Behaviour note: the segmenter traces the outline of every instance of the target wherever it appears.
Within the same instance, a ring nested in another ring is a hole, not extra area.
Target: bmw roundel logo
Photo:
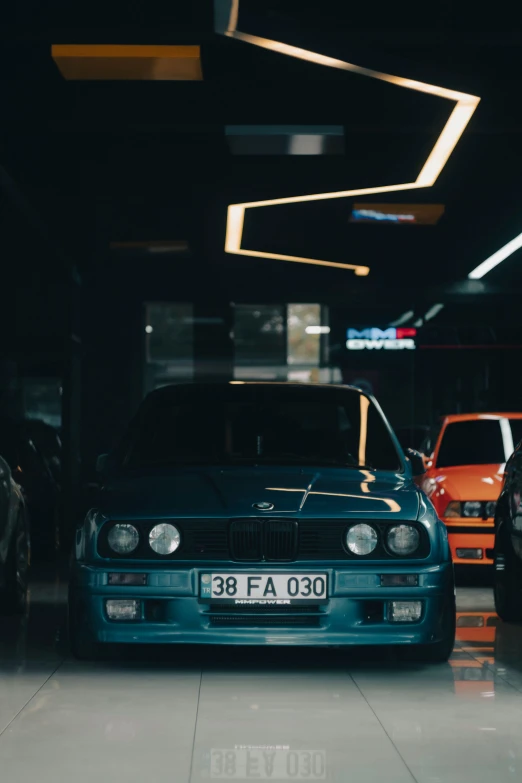
[[[259,503],[254,503],[252,507],[258,510],[265,511],[270,511],[274,509],[274,504],[269,502],[257,502]]]

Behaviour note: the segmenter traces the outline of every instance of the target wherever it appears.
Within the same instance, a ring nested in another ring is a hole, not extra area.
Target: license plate
[[[260,574],[238,573],[206,573],[201,575],[200,590],[200,596],[202,600],[221,603],[226,602],[237,604],[250,604],[254,605],[322,603],[327,602],[327,575],[314,573],[310,574],[274,573]]]
[[[324,750],[294,750],[287,748],[265,746],[267,747],[251,747],[224,749],[212,749],[210,755],[210,775],[211,779],[270,780],[326,780],[326,754]]]

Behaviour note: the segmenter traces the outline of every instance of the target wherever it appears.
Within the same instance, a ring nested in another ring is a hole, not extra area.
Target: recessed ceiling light
[[[378,203],[354,203],[350,217],[350,223],[375,222],[386,225],[435,225],[443,214],[445,209],[443,204],[396,204],[390,203],[386,204]]]
[[[396,213],[384,212],[373,209],[354,209],[352,212],[352,222],[372,221],[393,223],[396,224],[415,223],[415,216],[410,213]]]
[[[200,46],[156,45],[67,44],[53,44],[52,49],[52,57],[64,78],[68,80],[140,80],[153,81],[176,80],[202,80]]]
[[[344,153],[344,126],[280,125],[227,125],[224,129],[231,155],[266,155],[277,156],[300,155],[328,155]]]
[[[152,254],[162,254],[187,253],[189,249],[188,241],[184,240],[151,240],[149,241],[116,241],[110,242],[109,246],[111,250],[118,251],[144,252]]]

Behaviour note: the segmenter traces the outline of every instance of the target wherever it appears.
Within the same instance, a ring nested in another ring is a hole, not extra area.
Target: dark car
[[[29,533],[24,500],[22,492],[19,486],[13,479],[9,464],[0,456],[0,613],[16,613],[23,612],[26,606],[28,579],[28,570],[30,558],[29,539]]]
[[[506,622],[522,620],[522,441],[516,448],[506,465],[502,490],[497,503],[495,521],[494,576],[494,591],[496,612]]]
[[[105,481],[96,507],[91,509],[77,533],[70,583],[70,622],[72,649],[80,657],[94,657],[104,643],[178,643],[268,645],[399,645],[413,647],[420,659],[445,661],[452,651],[455,631],[454,577],[446,530],[429,501],[413,482],[412,459],[417,469],[423,470],[420,454],[406,458],[376,401],[356,388],[298,384],[234,383],[166,387],[149,394],[117,450],[104,459]]]
[[[60,523],[61,486],[60,481],[60,439],[55,430],[48,425],[38,421],[1,419],[0,424],[0,452],[8,463],[14,478],[23,490],[30,522],[32,547],[35,559],[50,560],[55,559],[58,542]]]

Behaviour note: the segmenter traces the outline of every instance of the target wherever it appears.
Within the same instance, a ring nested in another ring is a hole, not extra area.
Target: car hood
[[[257,503],[273,503],[272,515],[294,514],[303,517],[347,517],[399,518],[405,520],[417,520],[419,508],[420,494],[413,482],[398,474],[342,469],[298,469],[258,467],[240,468],[170,469],[145,473],[135,473],[113,479],[102,488],[99,508],[104,515],[112,518],[175,517],[230,517],[263,515],[253,505]]]
[[[433,479],[437,484],[439,489],[444,488],[446,494],[455,500],[462,500],[492,501],[497,499],[500,493],[504,476],[504,464],[492,464],[488,465],[463,466],[443,468],[439,468]]]

